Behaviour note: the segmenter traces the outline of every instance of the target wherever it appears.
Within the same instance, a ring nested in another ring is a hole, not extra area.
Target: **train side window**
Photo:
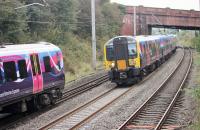
[[[43,57],[45,69],[45,72],[51,72],[51,70],[50,57],[48,56],[44,56],[46,57]]]
[[[19,72],[21,80],[22,79],[28,77],[27,67],[26,62],[25,60],[19,60],[18,63]]]
[[[143,44],[143,52],[145,56],[146,54],[146,46],[147,45]]]
[[[15,63],[16,62],[13,61],[9,62],[4,62],[3,65],[5,77],[6,81],[9,82],[17,80],[16,68]]]
[[[142,44],[140,42],[140,49],[143,54],[144,50],[142,49],[144,49]]]
[[[152,51],[154,57],[156,53],[156,42],[154,41],[152,41]]]
[[[1,68],[0,70],[0,84],[4,83],[3,82],[3,78]]]

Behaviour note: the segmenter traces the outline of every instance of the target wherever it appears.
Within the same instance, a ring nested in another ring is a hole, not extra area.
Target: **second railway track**
[[[167,127],[163,125],[171,110],[176,101],[180,94],[185,81],[187,77],[191,67],[192,61],[192,54],[190,50],[185,50],[185,54],[181,61],[179,63],[174,71],[159,87],[148,99],[148,100],[141,105],[130,117],[124,124],[119,127],[119,130],[130,129],[153,129],[157,130],[162,129],[166,129]]]
[[[85,83],[80,85],[77,87],[63,92],[63,96],[62,99],[57,102],[58,103],[65,101],[77,95],[87,91],[100,85],[103,83],[107,82],[108,80],[108,75],[106,74],[102,76],[89,81]]]
[[[40,128],[40,130],[45,130],[50,129],[54,130],[55,129],[77,129],[84,124],[93,117],[113,103],[122,97],[133,89],[135,88],[133,87],[129,87],[131,88],[114,88],[100,95],[86,103],[75,109],[70,112],[68,112],[64,114],[58,118]],[[149,75],[142,81],[138,84],[141,84],[147,80],[154,74],[159,70],[157,70],[155,71]]]
[[[93,88],[94,88],[108,81],[108,75],[106,74],[103,75],[94,79],[88,81],[88,82],[81,84],[76,87],[72,89],[66,90],[64,90],[62,99],[57,101],[56,104],[58,104],[68,100],[80,94],[92,89]],[[10,115],[1,121],[0,122],[0,127],[1,125],[0,129],[6,129],[15,124],[18,122],[22,122],[20,121],[26,120],[26,118],[28,118],[36,116],[40,114],[49,110],[50,109],[54,108],[54,106],[44,109],[43,110],[36,113],[27,114],[25,117],[23,114],[18,114]]]

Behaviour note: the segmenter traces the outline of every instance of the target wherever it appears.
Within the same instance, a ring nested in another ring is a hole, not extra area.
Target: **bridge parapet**
[[[150,34],[151,32],[151,28],[154,27],[176,28],[179,29],[198,30],[200,29],[200,11],[190,10],[181,10],[166,8],[155,8],[149,7],[137,6],[136,9],[136,13],[137,17],[136,21],[137,29],[136,27],[137,33],[137,35],[143,35]],[[133,35],[133,20],[134,8],[133,6],[129,6],[127,7],[126,8],[126,14],[124,17],[123,21],[123,25],[121,29],[121,34],[124,35]]]

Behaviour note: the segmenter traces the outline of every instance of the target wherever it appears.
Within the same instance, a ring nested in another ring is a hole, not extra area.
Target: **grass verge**
[[[195,75],[193,80],[194,82],[194,89],[192,93],[194,96],[196,102],[196,106],[197,106],[195,111],[196,115],[195,113],[196,116],[192,125],[187,128],[190,130],[200,130],[200,72],[199,74],[200,70],[200,54],[199,52],[195,52],[193,55],[194,59],[193,62],[194,60],[193,65],[194,63]]]

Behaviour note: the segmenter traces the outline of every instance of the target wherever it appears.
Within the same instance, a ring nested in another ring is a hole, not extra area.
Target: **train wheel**
[[[138,76],[137,78],[136,76],[136,83],[140,83],[138,82],[142,81],[142,76]]]
[[[28,112],[34,112],[39,110],[38,104],[35,98],[34,96],[34,98],[27,102]]]
[[[122,83],[117,83],[116,82],[117,86],[122,86]]]
[[[42,109],[43,107],[40,102],[38,96],[36,99],[35,97],[34,104],[35,110],[38,111]]]
[[[57,100],[54,98],[52,98],[51,101],[51,105],[55,105]]]
[[[146,69],[142,69],[141,73],[141,77],[143,77],[147,75],[148,75],[148,71]]]

